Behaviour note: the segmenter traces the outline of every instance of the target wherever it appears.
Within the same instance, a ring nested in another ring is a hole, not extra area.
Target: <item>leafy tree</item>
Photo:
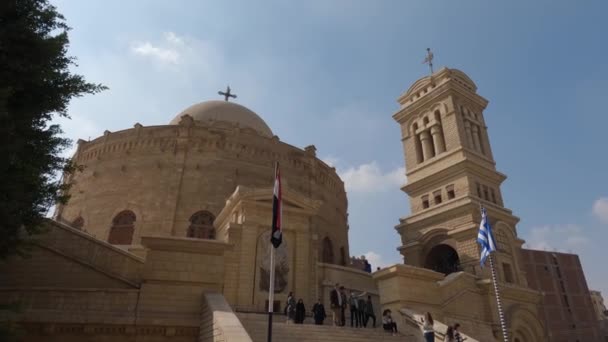
[[[71,98],[99,92],[107,88],[102,85],[89,83],[82,76],[71,73],[70,67],[75,65],[75,58],[67,55],[69,27],[64,18],[47,0],[0,0],[0,259],[22,251],[29,237],[40,231],[39,227],[46,213],[53,204],[67,202],[67,186],[56,178],[60,172],[72,173],[76,169],[70,160],[62,157],[61,152],[70,144],[69,140],[59,136],[62,132],[59,126],[49,123],[55,115],[67,117],[67,107]]]

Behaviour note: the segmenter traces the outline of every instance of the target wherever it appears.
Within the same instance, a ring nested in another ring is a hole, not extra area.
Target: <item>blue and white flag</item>
[[[496,251],[496,244],[493,235],[491,227],[487,217],[486,209],[482,207],[481,212],[482,217],[480,223],[477,241],[480,245],[481,249],[480,262],[482,269],[486,259],[490,254],[491,252]]]

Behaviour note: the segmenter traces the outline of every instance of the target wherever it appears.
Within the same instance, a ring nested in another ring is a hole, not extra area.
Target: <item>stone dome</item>
[[[169,124],[174,125],[179,124],[181,117],[187,114],[191,116],[195,122],[222,121],[238,124],[241,127],[247,127],[252,129],[261,135],[267,137],[273,137],[273,133],[266,123],[256,113],[245,107],[235,103],[226,101],[220,101],[215,100],[211,101],[207,101],[192,105],[181,112]]]

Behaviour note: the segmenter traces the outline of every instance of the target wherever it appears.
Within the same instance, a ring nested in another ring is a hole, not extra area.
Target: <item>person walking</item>
[[[376,317],[374,311],[372,300],[370,295],[369,294],[365,305],[365,319],[364,326],[367,327],[368,322],[370,318],[373,318],[373,326],[375,329],[376,325]]]
[[[341,292],[338,283],[336,283],[334,288],[330,293],[330,308],[332,312],[333,326],[342,326],[342,320],[343,304]]]
[[[428,311],[425,316],[426,316],[426,320],[425,318],[422,319],[423,325],[423,334],[426,342],[434,342],[435,340],[434,323],[432,316]]]
[[[296,303],[295,319],[295,323],[298,324],[303,324],[305,317],[306,312],[305,307],[305,306],[302,299],[299,299],[297,305]]]
[[[466,338],[463,338],[460,333],[459,331],[460,325],[461,324],[457,323],[454,326],[454,341],[457,342],[462,342],[466,340]]]
[[[293,323],[295,319],[296,306],[296,302],[292,292],[289,292],[286,305],[285,312],[287,316],[287,324]]]
[[[446,331],[444,342],[455,342],[455,338],[454,329],[452,326],[448,326],[447,330]]]
[[[389,332],[394,336],[398,333],[397,326],[393,319],[392,318],[391,311],[390,309],[386,309],[383,313],[382,321],[384,330]]]
[[[325,310],[323,304],[321,303],[321,299],[318,299],[318,302],[313,305],[312,311],[314,319],[316,325],[323,325],[324,320],[326,316]]]

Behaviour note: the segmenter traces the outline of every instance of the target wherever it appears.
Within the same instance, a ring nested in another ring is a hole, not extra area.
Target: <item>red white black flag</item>
[[[272,224],[271,242],[276,249],[282,242],[282,205],[281,188],[281,184],[279,166],[277,161],[275,168],[275,177],[273,197]]]

